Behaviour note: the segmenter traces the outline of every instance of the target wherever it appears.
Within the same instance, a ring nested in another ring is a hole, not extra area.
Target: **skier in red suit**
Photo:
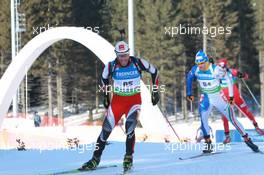
[[[247,73],[243,73],[239,71],[236,69],[232,69],[228,68],[229,77],[230,76],[231,76],[233,80],[234,101],[236,106],[242,114],[246,116],[253,124],[257,133],[264,135],[264,131],[263,130],[259,128],[258,124],[255,119],[254,115],[250,112],[248,107],[241,95],[238,88],[237,83],[238,78],[248,79],[248,75]],[[225,134],[226,137],[223,143],[226,144],[231,142],[229,127],[228,120],[223,116],[222,118],[224,126]],[[228,88],[224,78],[223,80],[222,78],[221,83],[222,91],[228,100],[229,97],[228,92]],[[224,67],[227,68],[228,61],[224,58],[218,60],[218,64],[220,67]]]

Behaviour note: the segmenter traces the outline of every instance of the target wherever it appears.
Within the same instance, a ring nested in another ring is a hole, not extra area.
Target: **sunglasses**
[[[200,62],[196,63],[196,65],[201,65],[205,63],[206,62]]]
[[[126,57],[130,54],[119,54],[121,55],[116,55],[121,58]]]

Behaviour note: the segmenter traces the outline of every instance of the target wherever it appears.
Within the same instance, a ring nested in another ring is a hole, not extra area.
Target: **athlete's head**
[[[228,63],[227,59],[226,58],[222,58],[217,61],[218,66],[223,67],[221,68],[226,68]]]
[[[201,50],[197,52],[195,59],[195,64],[197,64],[200,70],[206,70],[208,69],[209,61],[209,60],[206,54]]]
[[[116,43],[115,48],[115,52],[117,56],[117,58],[119,62],[121,65],[122,66],[126,66],[128,64],[129,60],[129,48],[127,43],[123,41],[120,41]]]

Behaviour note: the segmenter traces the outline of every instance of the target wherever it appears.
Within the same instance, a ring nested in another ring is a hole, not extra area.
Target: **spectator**
[[[34,123],[35,127],[39,127],[41,123],[41,117],[39,116],[37,111],[35,111],[34,114]]]

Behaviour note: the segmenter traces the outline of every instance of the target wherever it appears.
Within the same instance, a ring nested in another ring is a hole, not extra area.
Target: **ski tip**
[[[258,150],[256,153],[264,154],[264,152],[262,150]]]
[[[131,168],[127,170],[123,170],[122,175],[126,175],[134,171],[134,168],[132,166]]]

